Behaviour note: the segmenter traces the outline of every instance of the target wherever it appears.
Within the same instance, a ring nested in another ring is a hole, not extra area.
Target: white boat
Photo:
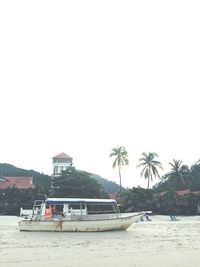
[[[76,198],[49,198],[44,201],[40,200],[36,200],[34,204],[31,216],[27,216],[19,222],[19,227],[20,231],[43,231],[66,232],[91,232],[104,231],[121,230],[125,230],[133,224],[139,221],[140,217],[144,215],[144,213],[140,212],[128,214],[121,214],[117,205],[116,201],[112,199],[98,199]]]

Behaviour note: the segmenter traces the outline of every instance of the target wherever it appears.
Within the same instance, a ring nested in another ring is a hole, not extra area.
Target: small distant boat
[[[128,214],[121,214],[116,201],[112,199],[98,199],[76,198],[49,198],[45,200],[36,200],[32,210],[32,214],[23,218],[19,223],[19,227],[20,231],[43,231],[66,232],[98,232],[102,231],[125,230],[133,224],[139,221],[140,217],[144,215],[144,212],[139,212]]]

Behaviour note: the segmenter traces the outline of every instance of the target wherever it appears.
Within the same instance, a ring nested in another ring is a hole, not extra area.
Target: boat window
[[[69,204],[69,210],[70,208],[75,209],[85,209],[85,204],[84,203],[81,203],[77,204]]]
[[[58,212],[63,212],[63,205],[54,205],[54,209]]]
[[[69,208],[76,209],[80,209],[80,204],[71,204],[70,203]]]
[[[87,206],[88,214],[100,214],[111,213],[115,213],[117,212],[113,205],[111,204],[106,204],[108,203],[102,204],[103,203],[99,204],[87,203]]]

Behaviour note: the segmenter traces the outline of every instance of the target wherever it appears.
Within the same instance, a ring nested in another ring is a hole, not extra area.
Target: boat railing
[[[120,213],[113,210],[101,210],[99,211],[88,211],[88,215],[89,215],[92,214],[90,215],[95,214],[113,214]]]
[[[42,207],[45,202],[44,200],[35,200],[32,211],[32,219],[36,219],[40,217],[41,217]]]

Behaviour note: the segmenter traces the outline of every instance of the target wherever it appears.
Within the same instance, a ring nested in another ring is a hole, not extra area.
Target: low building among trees
[[[13,188],[14,187],[18,189],[30,189],[30,188],[34,189],[35,187],[34,183],[33,182],[33,177],[7,177],[1,176],[0,179],[0,190],[4,190],[9,188]]]

